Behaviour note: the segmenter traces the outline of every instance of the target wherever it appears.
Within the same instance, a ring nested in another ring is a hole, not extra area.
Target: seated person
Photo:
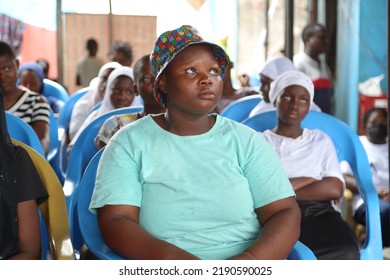
[[[47,199],[48,195],[39,175],[32,161],[27,152],[22,147],[13,145],[8,135],[4,108],[2,91],[0,89],[0,259],[21,260],[36,260],[41,258],[41,246],[40,223],[38,205]]]
[[[356,238],[348,224],[343,220],[337,207],[332,206],[332,201],[338,201],[342,199],[344,190],[344,180],[340,168],[335,148],[332,141],[326,134],[319,130],[302,128],[301,124],[308,112],[314,96],[314,86],[310,78],[300,71],[287,71],[277,77],[271,85],[270,94],[270,99],[275,101],[278,119],[276,127],[271,130],[264,131],[263,136],[273,147],[280,157],[285,170],[295,191],[297,200],[301,210],[301,233],[299,240],[310,248],[319,260],[336,260],[361,259]]]
[[[264,65],[260,73],[260,81],[261,83],[260,90],[263,98],[255,108],[250,112],[249,117],[252,117],[260,113],[272,110],[276,110],[275,109],[274,105],[270,102],[269,93],[271,83],[281,74],[287,71],[296,70],[292,62],[289,58],[285,57],[279,57],[268,60]],[[321,111],[317,105],[316,106],[313,101],[310,108],[317,111]]]
[[[387,121],[387,111],[383,108],[371,108],[363,115],[363,128],[364,134],[359,137],[366,151],[371,168],[372,176],[374,185],[378,193],[379,199],[380,215],[382,234],[382,239],[383,247],[390,247],[390,207],[389,184],[388,140]],[[348,163],[343,161],[341,165],[346,182],[346,186],[353,194],[352,210],[354,214],[354,220],[358,223],[364,225],[366,224],[366,210],[362,199],[359,194],[356,182],[353,176],[353,173]]]
[[[142,112],[138,113],[115,115],[109,118],[104,122],[95,139],[95,146],[99,149],[105,146],[115,133],[124,126],[149,114],[155,114],[165,112],[165,108],[160,105],[154,97],[153,92],[153,84],[155,79],[150,66],[150,55],[145,55],[136,62],[134,68],[134,81],[135,79],[134,89],[135,93],[140,95],[143,101],[144,108]]]
[[[209,112],[215,107],[222,94],[222,78],[229,62],[228,57],[221,47],[203,40],[192,26],[182,26],[174,30],[166,31],[158,37],[151,55],[152,70],[155,76],[154,93],[156,98],[166,109],[165,113],[147,116],[124,127],[116,133],[106,146],[99,165],[95,189],[91,199],[90,210],[97,213],[101,232],[105,241],[114,251],[128,259],[235,259],[239,260],[270,259],[285,259],[298,239],[300,215],[292,188],[275,153],[257,132],[239,123]]]
[[[110,73],[108,80],[106,88],[102,103],[102,105],[97,109],[91,112],[69,144],[67,149],[71,149],[74,144],[84,129],[86,127],[94,120],[99,117],[113,110],[126,107],[140,106],[140,97],[135,95],[134,88],[134,83],[133,70],[129,67],[124,66],[120,66]]]
[[[69,130],[68,132],[69,142],[71,141],[85,121],[89,113],[93,108],[97,104],[102,101],[106,88],[107,81],[109,76],[114,69],[121,66],[118,62],[110,62],[105,64],[100,68],[97,79],[92,81],[92,84],[95,80],[97,85],[91,85],[91,89],[76,102],[74,106],[69,124]]]
[[[18,73],[19,83],[23,86],[34,92],[39,93],[43,96],[43,90],[45,85],[44,82],[44,75],[42,67],[39,63],[29,62],[31,63],[26,63],[20,66]],[[55,114],[58,114],[60,110],[65,104],[62,100],[53,96],[44,96],[47,100],[52,110]]]
[[[234,67],[233,62],[230,62],[226,70],[225,75],[223,79],[223,92],[221,98],[218,103],[216,107],[214,108],[212,112],[219,113],[221,113],[229,104],[238,99],[246,96],[255,95],[259,94],[259,92],[251,88],[240,88],[238,89],[233,86],[233,83],[231,79],[231,69]]]
[[[1,71],[0,80],[0,88],[3,92],[4,96],[4,106],[5,110],[21,118],[33,128],[37,135],[43,147],[45,154],[48,154],[50,147],[50,131],[49,127],[50,121],[50,106],[44,97],[40,94],[32,91],[24,87],[17,85],[19,60],[18,61],[12,48],[9,44],[0,41],[0,67]]]

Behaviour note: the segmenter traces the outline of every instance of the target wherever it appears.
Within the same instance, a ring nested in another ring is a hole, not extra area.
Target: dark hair
[[[132,60],[133,58],[133,50],[131,45],[129,42],[125,42],[119,40],[114,42],[109,53],[109,55],[113,55],[115,52],[119,52],[123,54],[125,57]]]
[[[49,71],[49,67],[50,67],[48,60],[44,58],[39,58],[41,59],[37,59],[36,62],[40,64],[44,72],[44,73],[46,77]]]
[[[387,110],[384,108],[374,107],[369,109],[364,113],[362,120],[363,126],[365,129],[368,121],[368,120],[372,114],[376,112],[383,115],[387,120]]]
[[[319,23],[311,23],[307,25],[306,25],[303,30],[302,33],[302,38],[303,42],[305,42],[315,34],[316,30],[317,26],[318,27],[324,30],[326,29],[325,26]]]
[[[92,38],[91,38],[87,40],[86,44],[86,48],[89,50],[95,48],[97,48],[98,44],[96,40]]]
[[[16,59],[16,56],[14,51],[12,47],[7,43],[3,41],[0,41],[0,56],[7,55],[11,57],[12,59]]]
[[[134,81],[136,82],[141,74],[141,70],[142,66],[146,64],[150,64],[150,54],[142,56],[140,59],[139,58],[136,62],[133,69]]]

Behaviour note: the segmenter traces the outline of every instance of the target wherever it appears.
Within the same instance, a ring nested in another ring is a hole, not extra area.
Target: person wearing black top
[[[4,106],[3,101],[3,93],[0,89],[0,259],[40,259],[41,253],[41,245],[40,222],[39,218],[38,205],[47,199],[48,195],[41,179],[33,163],[26,150],[19,146],[12,144],[7,130]]]

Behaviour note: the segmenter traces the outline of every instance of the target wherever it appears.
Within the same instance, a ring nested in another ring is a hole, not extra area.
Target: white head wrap
[[[98,75],[99,78],[102,77],[105,71],[105,70],[110,69],[115,69],[121,66],[123,66],[117,62],[109,62],[105,64],[100,68]]]
[[[112,93],[112,89],[111,88],[114,81],[120,76],[126,76],[130,78],[134,81],[133,70],[129,67],[119,65],[119,67],[115,68],[110,74],[108,78],[105,93],[100,107],[89,114],[76,134],[73,138],[69,146],[73,145],[85,127],[86,127],[94,120],[100,116],[115,109],[116,109],[113,105],[110,98]],[[142,106],[142,104],[139,96],[135,96],[132,103],[128,107],[137,106]]]
[[[112,89],[112,85],[115,80],[120,76],[126,76],[130,78],[134,81],[133,72],[133,71],[130,67],[124,66],[120,66],[112,71],[108,78],[105,93],[103,98],[101,107],[97,110],[95,118],[96,117],[97,117],[115,109],[111,101]],[[133,101],[130,105],[129,107],[136,106],[141,106],[139,96],[135,96]]]
[[[310,104],[313,104],[314,92],[314,86],[312,81],[307,75],[300,71],[296,70],[294,71],[288,71],[280,75],[272,82],[271,81],[269,96],[271,104],[274,104],[278,96],[283,93],[284,89],[292,85],[298,85],[303,87],[307,90],[310,95]]]
[[[289,58],[285,57],[276,57],[278,58],[273,58],[267,61],[263,66],[261,72],[260,70],[260,74],[265,76],[273,80],[274,80],[281,74],[287,71],[296,70],[293,63]]]

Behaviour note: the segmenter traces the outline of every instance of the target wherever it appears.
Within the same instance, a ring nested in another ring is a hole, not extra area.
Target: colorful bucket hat
[[[188,46],[196,44],[203,44],[207,46],[217,58],[221,71],[222,78],[229,63],[229,58],[225,51],[219,46],[206,41],[201,37],[199,33],[194,27],[188,25],[184,25],[179,28],[162,33],[157,39],[154,45],[154,49],[150,57],[153,75],[155,75],[154,90],[154,95],[157,100],[163,106],[165,106],[165,94],[159,89],[158,84],[159,76],[168,65],[175,57],[179,53]]]

